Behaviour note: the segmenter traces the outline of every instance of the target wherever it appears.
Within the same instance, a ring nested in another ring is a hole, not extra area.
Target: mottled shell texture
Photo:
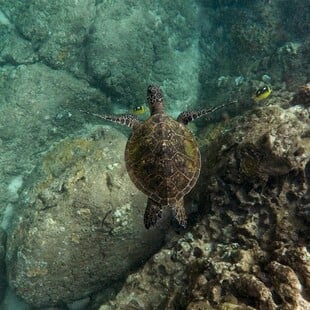
[[[182,124],[174,120],[165,114],[160,113],[152,116],[138,127],[134,129],[126,145],[125,158],[127,170],[134,184],[143,192],[152,199],[162,205],[170,205],[179,200],[191,190],[196,183],[200,172],[201,162],[198,146],[191,132]]]

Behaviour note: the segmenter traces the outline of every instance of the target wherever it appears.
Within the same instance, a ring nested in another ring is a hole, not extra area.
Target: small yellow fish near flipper
[[[266,85],[262,87],[257,90],[253,96],[253,99],[257,102],[265,99],[269,97],[272,91],[270,87],[267,85]]]
[[[146,107],[142,105],[143,106],[136,106],[132,108],[131,112],[134,116],[135,115],[139,116],[145,114],[147,111]]]

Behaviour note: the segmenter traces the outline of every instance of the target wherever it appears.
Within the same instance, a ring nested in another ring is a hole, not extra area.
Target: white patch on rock
[[[0,24],[5,25],[11,26],[12,25],[11,23],[4,13],[0,10]]]
[[[16,199],[18,196],[18,191],[21,187],[23,183],[23,179],[22,175],[20,175],[13,178],[8,186],[8,190]]]

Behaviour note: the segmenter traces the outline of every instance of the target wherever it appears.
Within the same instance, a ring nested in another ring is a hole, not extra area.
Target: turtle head
[[[149,85],[147,91],[147,100],[151,114],[152,115],[160,113],[164,113],[164,101],[163,94],[159,86],[153,85]]]

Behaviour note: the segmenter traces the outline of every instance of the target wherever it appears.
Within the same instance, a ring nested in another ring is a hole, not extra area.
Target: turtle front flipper
[[[146,229],[148,229],[152,226],[154,226],[159,218],[161,218],[162,214],[162,206],[156,202],[149,198],[148,197],[147,205],[144,216],[144,224]]]
[[[185,125],[187,125],[189,122],[208,114],[216,111],[228,106],[237,102],[238,101],[233,101],[226,104],[221,105],[216,107],[212,107],[207,109],[203,109],[196,111],[185,111],[180,114],[177,119],[177,121]]]
[[[114,122],[119,124],[124,125],[130,128],[133,128],[139,125],[141,123],[140,122],[134,115],[130,114],[109,115],[102,115],[94,113],[88,112],[89,111],[80,110],[80,112],[91,115],[95,117]]]
[[[184,200],[182,199],[180,200],[178,200],[172,207],[175,214],[175,218],[176,218],[179,224],[185,228],[186,228],[187,224],[187,217],[186,212],[184,206]]]

